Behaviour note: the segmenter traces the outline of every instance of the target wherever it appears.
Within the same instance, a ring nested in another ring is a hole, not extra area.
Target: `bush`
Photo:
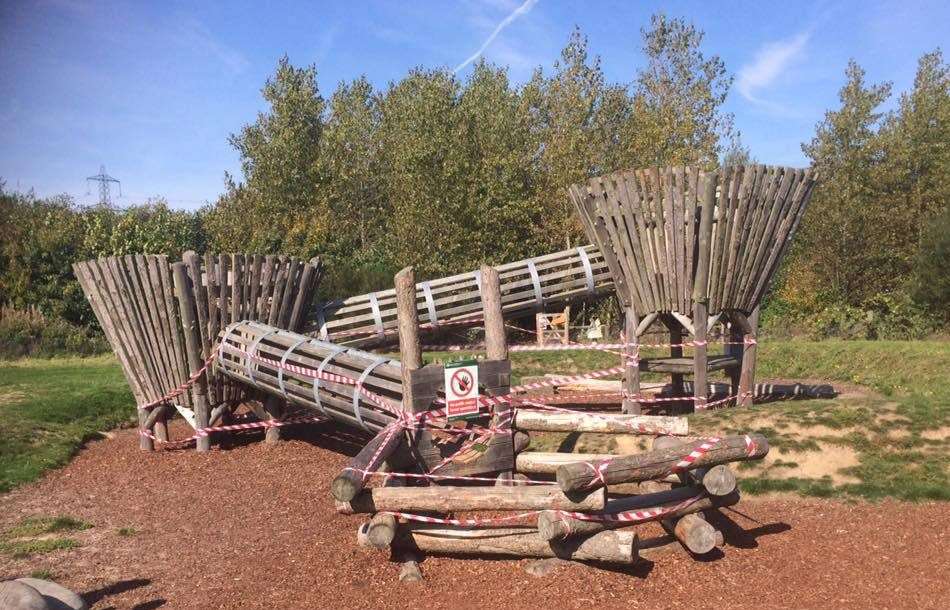
[[[108,352],[110,348],[104,338],[85,328],[71,324],[59,318],[48,318],[35,308],[20,310],[4,305],[0,310],[0,359],[10,359],[31,356],[49,357],[59,355],[90,355]]]
[[[889,294],[878,294],[865,301],[860,308],[846,305],[832,305],[805,319],[805,329],[810,336],[815,339],[836,338],[847,339],[876,339],[899,340],[922,339],[934,332],[939,325],[933,316],[914,302],[903,292]]]

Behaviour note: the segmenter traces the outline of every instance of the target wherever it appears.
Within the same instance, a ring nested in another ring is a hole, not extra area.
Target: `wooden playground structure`
[[[649,550],[633,525],[659,520],[672,540],[699,556],[722,544],[722,535],[701,515],[740,501],[732,462],[764,458],[769,441],[757,433],[703,439],[691,434],[684,410],[752,404],[758,307],[805,211],[815,182],[811,171],[751,165],[707,171],[694,166],[618,172],[570,188],[570,196],[594,244],[427,282],[417,282],[411,266],[397,273],[392,289],[325,303],[313,303],[323,269],[320,261],[256,255],[184,255],[182,263],[155,256],[112,257],[73,266],[138,400],[142,449],[194,442],[202,452],[231,431],[265,427],[268,442],[279,441],[281,425],[321,420],[362,429],[374,436],[331,484],[339,512],[370,515],[356,535],[360,545],[392,549],[396,559],[411,567],[421,553],[480,554],[539,557],[632,564]],[[625,332],[619,343],[577,344],[567,335],[555,345],[509,345],[507,319],[608,295],[614,291],[625,311]],[[618,367],[512,385],[510,352],[594,349],[618,354]],[[532,452],[530,435],[548,432],[630,434],[654,436],[652,450],[629,455]],[[422,334],[475,324],[484,327],[484,358],[465,362],[424,365]],[[616,392],[603,392],[596,409],[546,392],[551,387],[620,376]],[[653,323],[667,327],[669,358],[641,357],[641,338]],[[170,441],[165,422],[175,409],[196,429],[192,438]],[[672,382],[658,394],[648,395],[640,382],[641,372],[671,374]],[[723,369],[730,379],[726,396],[711,395],[708,373]],[[710,327],[725,326],[724,354],[709,355]],[[368,350],[391,345],[398,340],[398,358]],[[251,413],[236,415],[238,405],[248,405]]]

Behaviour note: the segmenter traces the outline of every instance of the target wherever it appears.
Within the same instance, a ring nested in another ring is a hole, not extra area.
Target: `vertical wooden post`
[[[683,348],[678,346],[683,343],[683,331],[682,326],[676,319],[666,321],[669,332],[669,340],[671,345],[670,352],[671,357],[683,357]],[[673,396],[682,396],[684,393],[684,379],[682,374],[673,373],[671,376],[671,388]]]
[[[730,380],[730,394],[738,396],[741,394],[740,386],[741,384],[741,363],[744,359],[745,347],[743,344],[745,333],[733,314],[729,320],[729,345],[726,346],[725,353],[739,360],[740,366],[731,368],[727,370]]]
[[[196,315],[197,310],[194,291],[184,263],[178,262],[172,265],[173,282],[178,301],[185,344],[186,358],[188,369],[192,374],[203,366],[201,355],[201,340]],[[193,404],[197,430],[209,427],[209,411],[207,397],[207,375],[201,375],[195,382],[191,390],[194,400]],[[210,451],[210,437],[200,434],[196,442],[198,451]]]
[[[486,356],[488,361],[506,361],[509,357],[503,313],[499,275],[494,267],[487,265],[482,265],[481,269],[482,285],[482,299],[486,349]],[[493,425],[498,426],[502,421],[511,417],[511,403],[496,406],[495,411]],[[500,473],[498,479],[501,485],[511,485],[513,481],[513,462],[511,471],[507,471]],[[500,393],[507,393],[510,386],[494,389]],[[514,435],[511,435],[512,443],[512,457],[514,454]]]
[[[571,309],[570,305],[567,305],[564,310],[564,333],[561,342],[564,346],[570,343],[570,321]]]
[[[637,330],[639,323],[638,318],[633,308],[628,306],[625,310],[624,338],[626,345],[623,349],[625,369],[623,388],[625,393],[622,405],[622,412],[628,414],[641,414],[641,404],[634,397],[639,397],[640,391],[639,353],[638,346],[639,341]]]
[[[708,397],[707,364],[708,290],[711,250],[712,222],[715,208],[718,173],[713,171],[707,171],[704,176],[705,182],[698,240],[696,273],[692,292],[694,340],[697,344],[695,348],[694,363],[694,394],[696,408],[704,408]]]
[[[403,411],[411,412],[414,399],[411,380],[412,372],[422,368],[422,355],[418,329],[419,329],[414,268],[410,266],[398,272],[394,278],[396,297],[397,317],[403,392]]]
[[[757,346],[756,344],[760,310],[757,305],[748,318],[748,327],[743,337],[744,341],[751,340],[751,342],[744,345],[739,385],[739,398],[737,402],[738,406],[751,406],[753,401],[755,370]]]
[[[284,400],[275,396],[265,396],[261,402],[269,420],[274,421],[278,421],[283,417],[284,407]],[[279,442],[282,436],[280,427],[276,426],[266,427],[265,434],[265,443],[270,444],[275,444]]]
[[[485,331],[486,355],[488,360],[508,360],[508,351],[502,306],[499,275],[495,268],[484,264],[481,268],[482,286],[482,301]]]
[[[704,409],[708,399],[708,373],[707,336],[708,314],[707,306],[705,301],[696,301],[693,305],[693,320],[694,334],[693,338],[696,344],[694,348],[694,409]]]

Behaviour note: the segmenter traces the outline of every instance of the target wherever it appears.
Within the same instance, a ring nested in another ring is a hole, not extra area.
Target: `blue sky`
[[[4,0],[0,5],[0,169],[8,189],[34,189],[41,196],[67,192],[83,203],[95,202],[95,195],[86,195],[86,176],[96,174],[101,163],[122,182],[123,197],[115,202],[127,206],[153,196],[165,196],[174,207],[195,208],[222,192],[224,171],[239,172],[238,158],[226,138],[264,109],[259,90],[285,52],[296,65],[317,64],[322,92],[328,96],[338,82],[364,74],[379,88],[416,66],[457,68],[463,78],[472,67],[463,64],[480,51],[489,61],[509,66],[514,81],[526,80],[535,66],[550,67],[576,24],[589,36],[591,51],[601,56],[606,76],[614,82],[630,82],[641,63],[639,30],[656,10],[688,18],[706,33],[704,52],[720,55],[737,80],[726,103],[754,156],[764,163],[804,165],[800,148],[826,110],[835,107],[847,60],[852,56],[865,68],[871,81],[890,80],[899,92],[911,86],[918,56],[938,46],[947,47],[950,3],[944,2],[582,2],[495,0],[448,2],[144,2],[115,3],[66,0],[27,2]]]

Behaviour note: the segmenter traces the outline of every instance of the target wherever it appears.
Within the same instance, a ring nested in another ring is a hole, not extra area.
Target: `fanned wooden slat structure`
[[[231,321],[244,319],[268,321],[290,329],[300,329],[324,271],[318,258],[306,262],[290,257],[263,256],[254,254],[206,254],[202,257],[186,251],[181,262],[171,263],[165,255],[134,255],[107,257],[73,264],[73,270],[120,363],[138,405],[150,404],[174,392],[211,357],[220,333]],[[210,420],[225,416],[230,408],[252,395],[247,386],[211,376],[210,388],[202,382],[186,389],[173,402],[194,411],[198,427],[207,426]],[[173,405],[169,400],[149,411],[139,410],[141,431],[154,434],[160,440],[167,440],[166,418]],[[141,441],[143,448],[152,448],[152,440],[144,434]],[[199,439],[199,450],[208,448],[208,439]]]
[[[673,373],[673,385],[681,390],[683,373],[692,372],[697,383],[695,397],[697,408],[706,402],[706,375],[709,370],[727,370],[741,403],[750,402],[754,368],[754,346],[759,306],[800,222],[812,194],[816,178],[812,170],[748,164],[708,171],[696,166],[628,170],[590,179],[586,184],[574,185],[568,190],[588,236],[598,246],[615,281],[615,290],[625,309],[627,338],[632,344],[657,319],[670,330],[671,356],[664,359],[642,359],[628,376],[625,410],[638,413],[639,370]],[[731,345],[725,355],[708,359],[706,352],[707,328],[719,320],[731,322]],[[693,337],[694,356],[684,359],[681,345],[684,331]]]
[[[606,262],[596,247],[588,245],[497,266],[501,286],[503,312],[508,315],[523,312],[539,311],[548,306],[563,306],[581,300],[609,294],[613,286],[613,278]],[[394,340],[397,323],[395,289],[390,289],[351,297],[342,300],[318,303],[310,315],[304,333],[326,340],[353,345],[377,344]],[[480,316],[482,308],[482,285],[480,271],[472,271],[416,284],[416,303],[420,323],[435,326],[441,323]]]

